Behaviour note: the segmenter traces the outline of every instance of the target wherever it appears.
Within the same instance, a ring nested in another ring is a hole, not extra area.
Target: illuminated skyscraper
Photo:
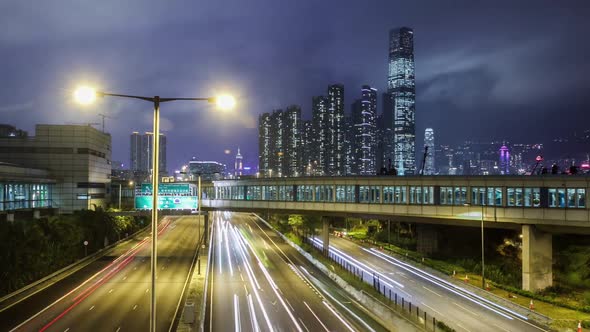
[[[268,176],[270,169],[270,164],[271,152],[270,148],[271,142],[271,134],[270,130],[271,126],[271,117],[270,113],[264,113],[259,116],[259,171],[262,176]]]
[[[243,158],[240,152],[240,148],[238,146],[238,150],[235,159],[234,175],[235,177],[239,177],[242,176],[243,170]]]
[[[352,116],[354,125],[354,149],[355,161],[353,169],[353,174],[364,175],[376,175],[377,130],[376,122],[377,114],[377,90],[367,85],[363,85],[361,90],[362,94],[362,98],[356,101],[353,105],[353,112]]]
[[[330,140],[329,149],[327,155],[327,174],[332,175],[344,175],[345,169],[345,153],[344,120],[344,86],[340,84],[335,84],[328,87],[328,119],[330,128],[329,133]]]
[[[426,157],[425,164],[424,175],[435,175],[435,141],[434,132],[432,128],[426,128],[425,131],[424,142],[424,146],[428,148],[428,153]]]
[[[415,174],[415,81],[414,63],[413,42],[413,30],[406,27],[395,29],[391,29],[389,39],[389,58],[388,91],[390,95],[393,117],[393,124],[394,166],[400,175],[410,175]]]
[[[321,175],[326,174],[326,170],[328,167],[328,158],[329,148],[331,144],[331,134],[330,123],[328,115],[328,99],[324,96],[314,96],[312,99],[312,124],[314,137],[313,140],[315,144],[312,145],[311,154],[312,164],[316,165],[316,174]]]
[[[508,175],[510,172],[509,173],[510,167],[510,153],[508,148],[506,145],[502,145],[499,150],[500,158],[500,173],[504,175]]]

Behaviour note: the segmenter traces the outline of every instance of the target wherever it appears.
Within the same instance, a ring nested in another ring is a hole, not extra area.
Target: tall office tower
[[[355,167],[354,172],[359,175],[376,175],[376,169],[377,132],[376,120],[377,114],[377,90],[367,85],[363,85],[361,91],[363,96],[353,104],[353,112],[352,116],[354,125],[355,138],[354,136]]]
[[[302,131],[301,108],[297,105],[290,105],[283,113],[283,145],[283,163],[281,166],[281,172],[283,176],[287,176],[289,177],[302,175],[304,171],[302,160]]]
[[[238,146],[238,150],[235,159],[234,175],[236,178],[242,176],[243,172],[243,157],[240,152],[240,148]]]
[[[393,119],[394,149],[394,165],[400,175],[410,175],[415,174],[416,163],[415,162],[415,80],[414,65],[413,42],[413,30],[409,28],[404,27],[396,29],[391,29],[389,37],[389,62],[388,85],[388,92],[391,96]]]
[[[270,163],[269,176],[276,177],[282,176],[284,155],[284,147],[283,145],[285,141],[284,138],[284,115],[283,110],[279,109],[273,111],[270,118],[270,138],[271,136],[270,145]]]
[[[344,86],[340,84],[334,84],[329,86],[328,87],[328,117],[330,128],[330,143],[328,153],[328,175],[343,175],[345,170],[344,131]]]
[[[434,132],[432,128],[426,128],[425,131],[424,142],[424,146],[428,148],[425,164],[424,175],[435,175],[435,143]]]
[[[137,132],[133,132],[130,137],[130,169],[135,172],[143,170],[142,165],[143,165],[142,156],[143,158],[142,149],[142,136]]]
[[[377,150],[378,148],[377,157],[377,171],[381,172],[384,167],[387,170],[390,166],[393,167],[394,154],[393,135],[393,109],[391,95],[387,92],[382,94],[381,110],[382,109],[381,115],[377,118],[378,137]]]
[[[331,138],[331,131],[328,113],[328,98],[324,96],[314,96],[312,99],[312,124],[313,128],[315,145],[312,151],[312,157],[314,164],[318,164],[316,169],[317,175],[323,175],[327,174],[328,164],[328,154],[330,150]]]
[[[151,172],[152,168],[153,141],[153,132],[146,132],[142,137],[141,155],[142,167],[141,171]],[[160,133],[159,144],[159,174],[167,174],[166,149],[167,142],[166,141],[166,136],[162,133]]]
[[[508,175],[510,172],[509,173],[510,165],[510,153],[508,148],[506,145],[502,145],[499,150],[499,154],[500,156],[499,160],[500,166],[500,174],[504,175]]]
[[[307,176],[314,174],[314,166],[316,146],[315,140],[314,129],[312,121],[302,121],[302,136],[301,140],[302,150],[301,148],[302,153],[301,162],[304,169],[304,174]]]
[[[152,158],[153,132],[145,132],[142,136],[137,132],[133,132],[130,137],[130,160],[131,170],[135,172],[140,172],[149,173],[152,168]],[[166,174],[167,163],[166,150],[166,136],[160,132],[159,159],[160,174]]]
[[[355,145],[355,128],[353,122],[352,116],[345,116],[344,121],[344,152],[345,158],[344,167],[344,171],[343,175],[353,175],[358,174],[356,164]],[[353,106],[354,109],[354,103]]]
[[[270,113],[264,113],[259,116],[259,163],[258,167],[260,175],[265,176],[269,175],[270,166],[271,150],[270,152],[271,144],[271,134],[270,130],[271,126],[271,117]]]

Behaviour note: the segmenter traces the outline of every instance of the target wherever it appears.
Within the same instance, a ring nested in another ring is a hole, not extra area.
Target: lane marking
[[[110,289],[108,293],[109,293],[109,294],[113,292],[113,289]]]
[[[93,310],[95,307],[95,305],[94,305],[90,307],[89,311]]]
[[[500,329],[506,331],[507,332],[511,332],[511,331],[504,328],[494,323],[493,325],[494,325]]]
[[[356,331],[339,315],[338,314],[326,301],[322,301],[322,302],[341,322],[344,325],[352,332]]]
[[[422,305],[436,313],[440,316],[444,317],[445,316],[433,308],[429,306],[423,302],[422,301]]]
[[[116,331],[117,332],[119,332],[121,329],[121,327],[119,326]]]
[[[480,315],[460,305],[455,302],[452,302],[453,304],[466,311],[474,315],[474,316],[478,316]]]
[[[427,290],[440,297],[441,297],[443,296],[434,291],[430,289],[425,286],[422,286],[423,288]]]
[[[235,330],[236,332],[240,332],[241,331],[240,324],[239,303],[238,296],[237,294],[234,294],[234,312]]]
[[[323,323],[315,313],[305,301],[303,301],[304,304],[309,310],[318,321],[325,330],[325,331],[330,332],[330,331]]]
[[[121,279],[123,280],[126,280],[127,276],[125,276]]]
[[[471,331],[459,324],[457,324],[457,326],[469,332],[471,332]]]
[[[146,289],[145,293],[148,293],[149,292],[149,288],[147,289]]]
[[[132,310],[136,310],[136,309],[138,305],[137,304],[135,305],[134,306]]]
[[[306,330],[307,332],[311,332],[310,331],[306,326],[301,318],[300,317],[298,318],[301,323]]]
[[[68,328],[64,330],[64,332],[68,332],[70,330],[69,326]]]

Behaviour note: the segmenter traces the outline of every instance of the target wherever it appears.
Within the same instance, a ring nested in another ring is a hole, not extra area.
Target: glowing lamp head
[[[215,98],[215,102],[218,108],[222,109],[223,110],[230,110],[234,108],[236,104],[236,102],[233,96],[229,95],[220,95]]]
[[[92,88],[85,86],[79,88],[74,91],[74,98],[77,102],[81,104],[86,105],[93,103],[95,100],[97,95],[96,91]]]

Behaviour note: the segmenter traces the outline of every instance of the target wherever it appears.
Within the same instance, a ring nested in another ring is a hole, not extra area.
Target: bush
[[[454,332],[455,330],[447,325],[443,322],[441,321],[437,321],[437,327],[441,330],[447,332]]]

